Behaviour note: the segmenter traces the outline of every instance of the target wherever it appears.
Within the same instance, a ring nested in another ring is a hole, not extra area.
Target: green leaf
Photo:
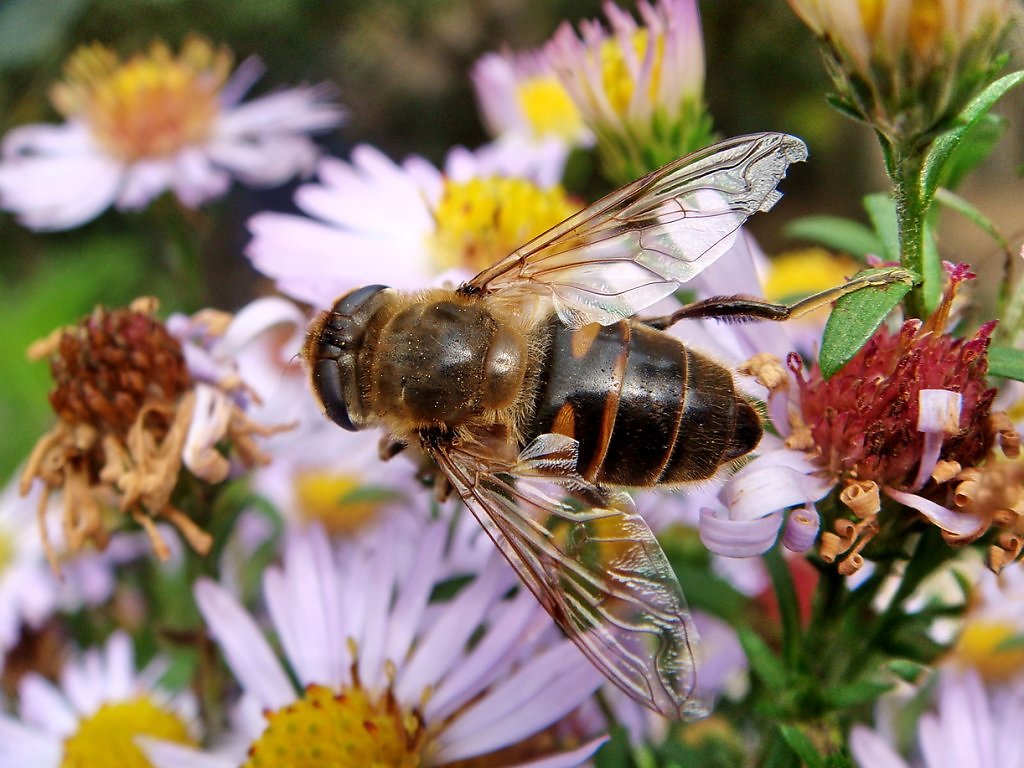
[[[947,162],[942,174],[940,186],[955,190],[967,175],[989,156],[1003,136],[1009,123],[1004,117],[991,113],[982,116],[964,135],[959,145],[955,148]]]
[[[926,205],[932,200],[946,173],[946,168],[954,152],[974,125],[984,117],[1006,92],[1024,81],[1024,71],[1019,71],[1004,76],[987,87],[967,105],[957,118],[958,125],[945,133],[938,136],[932,143],[924,159],[921,174],[921,201]]]
[[[907,282],[895,282],[881,287],[864,289],[844,296],[837,301],[826,325],[822,341],[819,363],[823,377],[829,378],[851,359],[871,337],[892,309],[896,307],[913,286]],[[889,272],[891,268],[864,270],[858,276]]]
[[[739,628],[738,637],[749,662],[751,671],[762,681],[767,688],[776,691],[784,691],[788,689],[789,676],[783,663],[758,634],[747,628]]]
[[[940,188],[936,191],[935,201],[944,206],[960,214],[976,225],[992,239],[1004,251],[1010,250],[1010,244],[998,229],[997,225],[967,200],[948,189]]]
[[[784,229],[786,236],[795,239],[802,239],[818,243],[828,248],[847,253],[860,258],[869,254],[882,255],[884,251],[883,244],[873,230],[858,222],[840,217],[830,216],[808,216],[792,220]]]
[[[779,724],[779,730],[786,743],[800,759],[803,765],[809,768],[825,768],[825,759],[814,746],[812,741],[797,725]]]
[[[1010,347],[991,346],[988,351],[988,371],[989,375],[1024,381],[1024,351]]]
[[[882,246],[880,251],[875,254],[887,261],[900,262],[900,250],[898,224],[894,201],[890,193],[873,193],[864,197],[862,203],[873,225],[876,235]]]
[[[874,701],[893,688],[893,684],[873,681],[862,681],[854,683],[836,686],[825,690],[823,694],[823,699],[830,708],[839,710],[852,708]]]
[[[886,663],[885,667],[900,679],[911,684],[916,684],[921,678],[924,673],[928,671],[928,667],[912,661],[903,659],[896,659]]]

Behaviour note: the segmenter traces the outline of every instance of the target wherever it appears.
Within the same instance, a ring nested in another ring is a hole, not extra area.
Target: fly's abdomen
[[[692,351],[673,336],[627,320],[608,326],[590,325],[575,331],[564,327],[556,318],[550,324],[551,344],[540,373],[530,437],[547,432],[564,434],[580,441],[579,473],[592,482],[632,486],[695,481],[712,477],[721,466],[754,449],[761,435],[761,420],[746,400],[735,391],[731,374],[719,364]]]

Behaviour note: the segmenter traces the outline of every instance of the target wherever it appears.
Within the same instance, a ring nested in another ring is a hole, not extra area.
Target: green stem
[[[787,563],[778,546],[769,550],[762,556],[773,585],[780,614],[780,621],[782,632],[783,659],[788,670],[795,671],[800,663],[800,652],[801,630],[798,598]]]
[[[922,277],[922,283],[907,295],[905,303],[907,313],[914,317],[924,317],[926,311],[924,282],[926,277],[923,252],[925,217],[929,202],[922,200],[921,173],[923,154],[918,148],[903,142],[895,142],[891,147],[891,172],[893,176],[895,204],[902,266],[911,270]]]

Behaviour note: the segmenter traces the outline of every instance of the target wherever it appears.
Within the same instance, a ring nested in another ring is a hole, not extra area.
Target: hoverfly
[[[678,160],[614,192],[547,231],[459,287],[404,294],[377,284],[350,291],[311,324],[304,350],[314,390],[327,416],[349,431],[382,426],[393,440],[388,456],[409,445],[419,446],[459,495],[526,584],[559,625],[611,682],[637,701],[670,718],[701,716],[708,710],[696,694],[695,631],[678,582],[660,546],[622,487],[678,486],[712,477],[757,447],[763,428],[758,410],[736,389],[731,372],[663,331],[682,317],[733,316],[781,320],[866,285],[855,280],[791,307],[744,297],[720,297],[685,306],[671,316],[643,319],[634,316],[708,267],[733,244],[740,227],[751,214],[771,208],[781,194],[775,189],[790,163],[806,159],[804,142],[786,134],[764,133],[731,139]]]

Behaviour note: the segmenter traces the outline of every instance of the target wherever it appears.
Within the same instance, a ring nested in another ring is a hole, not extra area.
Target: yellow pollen
[[[610,38],[603,43],[599,52],[602,68],[602,79],[606,95],[616,113],[621,116],[626,116],[637,84],[634,80],[618,39]],[[655,102],[659,87],[664,53],[664,37],[659,35],[656,39],[656,51],[648,85],[648,100]],[[634,34],[632,40],[635,56],[642,63],[646,55],[650,32],[645,29],[639,29]]]
[[[357,476],[311,470],[297,472],[294,486],[299,513],[306,522],[319,522],[332,534],[352,534],[373,519],[383,503],[396,498],[396,492],[364,485]]]
[[[475,272],[489,266],[535,236],[550,228],[579,209],[561,186],[542,189],[530,181],[518,178],[487,177],[461,182],[446,180],[441,199],[435,212],[436,228],[431,237],[430,246],[438,271],[459,267]]]
[[[231,70],[232,56],[226,48],[216,48],[201,38],[188,38],[176,58],[163,42],[154,42],[147,53],[140,53],[121,63],[113,51],[97,43],[81,47],[70,58],[65,67],[65,80],[52,88],[51,99],[56,109],[66,116],[83,120],[101,145],[115,156],[128,161],[169,156],[188,145],[202,140],[208,135],[220,108],[220,92]]]
[[[959,638],[954,653],[963,665],[976,669],[985,680],[991,682],[1004,682],[1019,674],[1024,667],[1024,643],[1020,642],[1019,627],[1008,621],[990,621],[974,620],[967,623]]]
[[[363,768],[418,768],[426,737],[421,720],[413,714],[404,712],[388,695],[374,701],[362,688],[356,687],[337,694],[322,686],[313,685],[308,688],[304,696],[287,707],[265,714],[269,724],[251,748],[243,768],[317,768],[324,766],[359,766]]]
[[[160,740],[195,746],[186,726],[179,716],[160,707],[147,697],[131,701],[105,704],[93,715],[81,721],[76,732],[65,740],[60,768],[148,768],[152,765],[134,742],[136,736],[148,736]]]
[[[521,108],[535,136],[541,137],[554,135],[569,139],[579,135],[583,126],[582,117],[571,98],[558,80],[552,75],[532,77],[524,80],[519,84],[517,96]]]

